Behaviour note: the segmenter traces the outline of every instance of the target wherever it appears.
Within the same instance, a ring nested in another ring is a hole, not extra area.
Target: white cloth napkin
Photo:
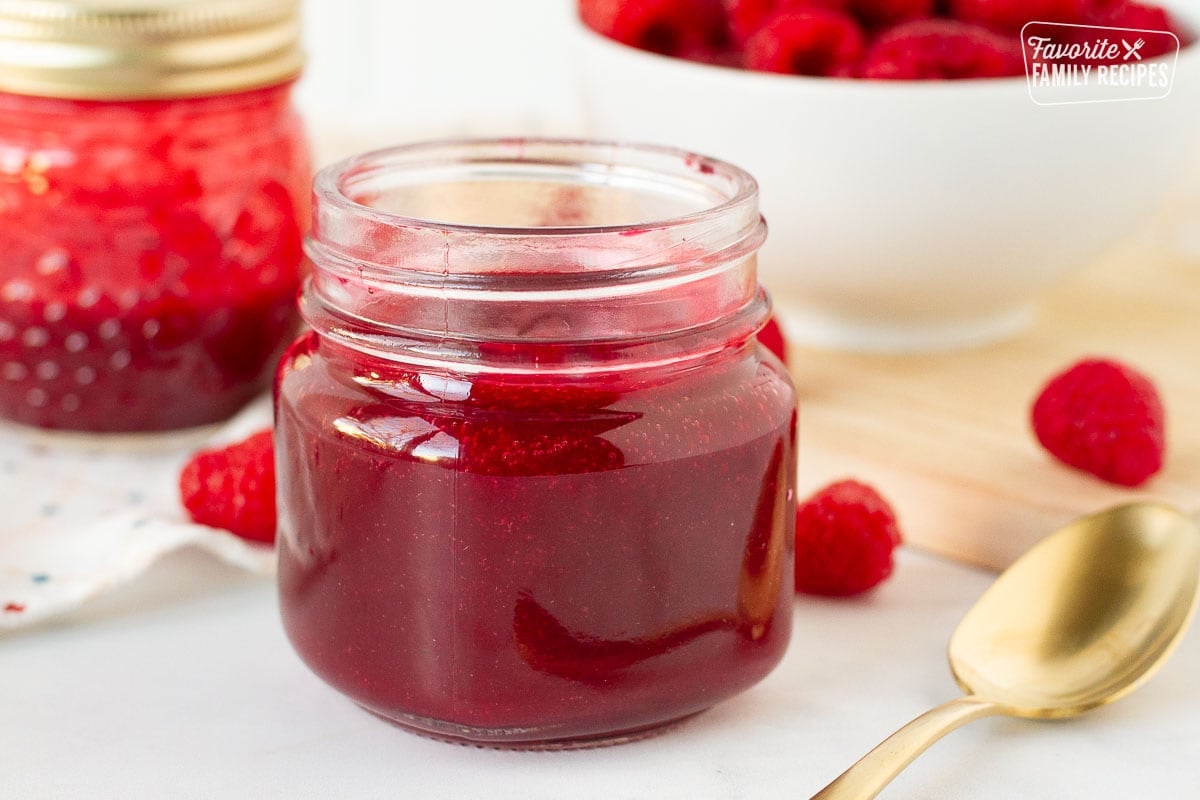
[[[232,564],[263,576],[274,572],[274,548],[244,541],[230,533],[191,523],[178,495],[178,475],[184,463],[196,450],[235,441],[272,424],[269,400],[263,397],[222,426],[179,434],[120,436],[45,433],[9,425],[0,425],[0,630],[20,627],[76,607],[105,590],[135,578],[166,553],[187,546],[197,546]]]

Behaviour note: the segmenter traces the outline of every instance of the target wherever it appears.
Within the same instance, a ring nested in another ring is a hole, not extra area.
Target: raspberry
[[[776,10],[776,0],[726,0],[725,4],[731,32],[735,41],[742,44],[753,35],[767,18]]]
[[[886,579],[893,571],[893,551],[902,541],[894,512],[888,503],[870,486],[851,480],[844,480],[824,487],[797,508],[795,577],[797,590],[805,593],[834,596],[850,596],[866,591]]]
[[[255,434],[239,443],[220,449],[198,452],[185,466],[180,475],[179,484],[182,502],[195,522],[213,527],[226,529],[243,538],[266,543],[274,543],[276,524],[274,453],[272,431],[268,429]]]
[[[728,42],[728,29],[720,0],[579,0],[579,15],[585,24],[597,32],[622,43],[644,50],[672,56],[688,55],[693,57],[702,53],[722,50]]]
[[[762,71],[809,76],[853,77],[864,50],[864,38],[861,30],[853,18],[841,12],[819,9],[804,10],[773,15],[746,43],[744,53],[745,64],[748,68]]]
[[[842,11],[847,9],[850,0],[725,0],[725,6],[731,32],[736,42],[743,43],[751,36],[773,15],[780,12],[819,8]]]
[[[1080,361],[1052,378],[1040,392],[1032,408],[1032,426],[1038,440],[1049,453],[1064,463],[1115,484],[1133,487],[1143,484],[1162,468],[1165,445],[1164,407],[1157,390],[1150,379],[1128,366],[1113,360],[1093,358]]]
[[[934,0],[849,0],[849,11],[867,28],[878,29],[906,21],[932,16],[934,9]]]
[[[1108,7],[1102,17],[1103,24],[1115,27],[1123,27],[1135,29],[1172,32],[1179,37],[1181,44],[1186,45],[1193,42],[1194,38],[1186,28],[1164,8],[1130,1],[1117,3]]]
[[[981,27],[951,20],[923,19],[898,25],[883,33],[871,47],[862,65],[862,76],[871,79],[960,79],[1010,76],[1022,74],[1024,67],[1019,42]]]
[[[773,315],[767,321],[765,325],[757,334],[758,341],[775,355],[782,363],[787,364],[786,343],[782,329]]]
[[[1064,23],[1086,23],[1092,20],[1099,5],[1111,2],[1111,0],[948,0],[949,16],[965,22],[976,23],[1001,32],[1016,33],[1027,23],[1033,21]]]
[[[1110,7],[1096,20],[1097,24],[1106,26],[1139,30],[1164,31],[1174,33],[1178,38],[1181,45],[1191,44],[1193,37],[1164,8],[1133,2],[1124,2]],[[1149,38],[1139,52],[1142,58],[1151,58],[1173,51],[1174,47],[1167,37],[1158,36]]]

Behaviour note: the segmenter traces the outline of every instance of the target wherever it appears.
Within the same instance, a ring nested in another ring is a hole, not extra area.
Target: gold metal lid
[[[303,61],[300,43],[300,0],[0,0],[0,92],[78,99],[146,99],[220,94],[280,83],[298,75]]]

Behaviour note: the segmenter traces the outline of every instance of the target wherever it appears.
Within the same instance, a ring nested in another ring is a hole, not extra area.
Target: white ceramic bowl
[[[1025,78],[932,82],[855,81],[771,75],[714,67],[641,52],[577,26],[581,78],[590,136],[671,144],[731,161],[757,176],[770,235],[760,257],[760,274],[794,340],[844,349],[921,350],[974,345],[1016,333],[1033,318],[1036,300],[1051,284],[1097,257],[1153,210],[1195,153],[1200,116],[1200,44],[1181,51],[1170,96],[1156,100],[1041,106],[1032,101]]]

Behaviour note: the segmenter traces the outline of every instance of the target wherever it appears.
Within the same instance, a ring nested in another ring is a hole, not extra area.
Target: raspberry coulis
[[[308,336],[298,341],[282,362],[277,387],[276,454],[280,501],[279,583],[284,624],[294,647],[314,672],[373,713],[435,737],[514,747],[625,738],[707,708],[759,681],[781,659],[790,634],[794,493],[795,397],[779,363],[749,344],[684,370],[577,376],[466,375],[404,369]]]
[[[200,99],[100,103],[0,95],[0,416],[35,426],[96,431],[144,431],[187,427],[225,419],[263,388],[296,323],[294,303],[302,257],[300,222],[307,217],[308,163],[299,121],[288,108],[288,86]]]

